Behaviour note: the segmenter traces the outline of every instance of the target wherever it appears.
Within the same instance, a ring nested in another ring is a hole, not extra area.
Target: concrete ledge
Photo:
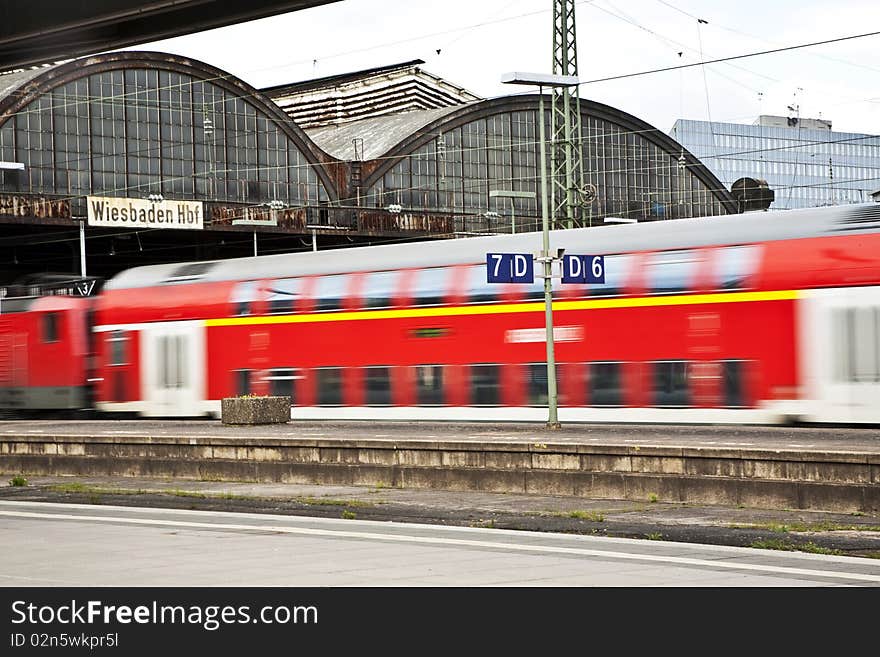
[[[386,485],[415,488],[543,494],[591,498],[674,502],[873,513],[880,511],[880,464],[875,454],[755,450],[536,444],[517,442],[500,443],[370,440],[247,439],[240,436],[187,437],[183,436],[55,436],[0,436],[0,471],[17,474],[141,476],[320,484]]]
[[[291,398],[284,396],[247,396],[241,397],[222,398],[221,403],[221,420],[223,424],[242,425],[271,424],[286,423],[291,420]]]

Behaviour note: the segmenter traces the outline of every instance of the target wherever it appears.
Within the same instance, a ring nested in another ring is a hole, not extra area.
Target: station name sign
[[[154,201],[143,199],[88,196],[88,225],[102,227],[152,228],[177,229],[204,229],[203,202],[170,200]]]

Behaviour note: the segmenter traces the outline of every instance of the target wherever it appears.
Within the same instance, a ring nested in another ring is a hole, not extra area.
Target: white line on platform
[[[270,525],[241,524],[188,521],[162,519],[33,512],[0,510],[0,516],[36,519],[85,521],[150,526],[167,526],[194,529],[263,532],[335,538],[342,537],[355,539],[418,544],[448,545],[519,552],[565,554],[614,559],[668,563],[714,569],[723,569],[765,572],[773,575],[802,576],[852,580],[866,582],[880,582],[880,575],[763,565],[660,555],[619,552],[557,546],[527,545],[506,542],[396,534],[381,534],[373,532]],[[7,502],[3,506],[14,504]]]

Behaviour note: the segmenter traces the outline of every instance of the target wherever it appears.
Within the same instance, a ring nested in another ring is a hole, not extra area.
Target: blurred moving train
[[[538,253],[541,232],[131,268],[114,277],[93,297],[53,296],[0,299],[0,409],[91,409],[156,417],[219,417],[221,398],[246,394],[291,396],[293,418],[546,421],[547,407],[543,284],[488,284],[486,253]],[[551,231],[551,248],[573,254],[605,254],[606,282],[595,286],[554,283],[554,333],[560,422],[777,423],[781,422],[878,423],[880,413],[880,204],[854,205]]]

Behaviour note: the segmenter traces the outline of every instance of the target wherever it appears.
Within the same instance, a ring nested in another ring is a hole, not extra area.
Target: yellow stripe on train
[[[318,312],[298,314],[221,318],[205,320],[205,326],[228,326],[326,322],[385,319],[443,317],[476,315],[488,315],[539,312],[544,310],[544,302],[528,302],[485,305],[350,311]],[[761,292],[735,292],[642,297],[590,299],[564,301],[560,300],[554,301],[552,305],[554,311],[684,305],[791,300],[801,297],[799,290],[782,290]]]

